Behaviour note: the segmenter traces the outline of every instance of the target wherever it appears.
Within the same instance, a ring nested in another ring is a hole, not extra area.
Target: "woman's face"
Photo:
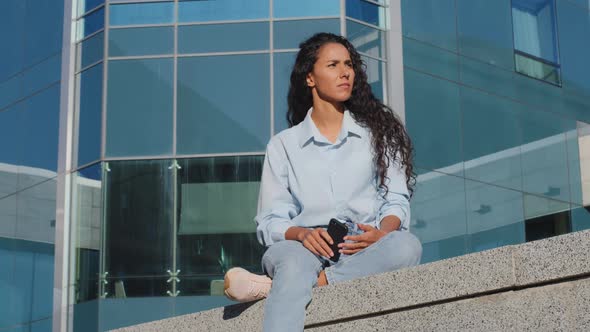
[[[329,43],[324,45],[319,49],[317,59],[313,67],[312,72],[307,75],[307,84],[312,90],[314,100],[319,97],[321,99],[330,102],[342,103],[348,100],[351,96],[355,75],[351,59],[348,50],[342,45],[338,43]]]

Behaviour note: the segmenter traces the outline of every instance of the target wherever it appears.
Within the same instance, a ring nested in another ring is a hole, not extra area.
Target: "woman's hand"
[[[306,248],[316,255],[331,258],[334,254],[328,245],[333,244],[333,241],[326,230],[323,228],[316,228],[314,229],[304,229],[298,234],[297,238],[303,245]]]
[[[344,242],[338,245],[340,249],[340,253],[350,255],[354,254],[368,247],[377,241],[388,233],[382,230],[377,229],[369,225],[363,224],[358,224],[358,226],[364,233],[359,235],[347,236],[344,237],[344,240],[355,241],[351,243]]]

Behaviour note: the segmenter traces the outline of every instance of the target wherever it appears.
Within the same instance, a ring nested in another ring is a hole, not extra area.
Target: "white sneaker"
[[[272,281],[269,277],[248,272],[248,271],[242,268],[236,267],[227,271],[224,278],[224,293],[229,299],[240,302],[247,302],[261,299],[267,297],[271,287]]]

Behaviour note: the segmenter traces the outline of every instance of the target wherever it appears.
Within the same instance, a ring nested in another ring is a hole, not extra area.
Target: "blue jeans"
[[[263,270],[274,280],[265,305],[263,326],[265,331],[302,331],[304,327],[305,309],[311,300],[312,288],[316,286],[319,273],[324,269],[329,284],[335,283],[412,266],[419,264],[422,251],[422,247],[418,239],[410,233],[405,231],[394,231],[384,236],[377,242],[365,249],[353,255],[341,255],[340,260],[324,268],[326,260],[313,254],[298,241],[287,240],[275,243],[269,247],[263,256],[262,263]],[[349,235],[357,233],[356,228],[350,228]]]

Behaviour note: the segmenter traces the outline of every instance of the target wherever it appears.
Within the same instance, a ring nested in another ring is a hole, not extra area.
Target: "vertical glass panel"
[[[366,70],[368,82],[370,84],[372,92],[379,100],[383,101],[385,93],[384,80],[383,78],[385,70],[385,64],[381,61],[363,56],[361,57],[366,66],[365,70]]]
[[[549,64],[543,62],[536,59],[531,58],[523,54],[515,53],[515,70],[518,72],[531,77],[551,83],[557,85],[561,85],[561,77],[559,67]]]
[[[547,60],[554,63],[559,63],[558,56],[556,34],[555,9],[555,4],[554,0],[512,0],[512,16],[514,36],[514,48],[519,51]]]
[[[451,176],[432,171],[420,170],[414,197],[412,201],[412,217],[410,229],[421,241],[423,245],[423,256],[421,262],[426,263],[465,254],[466,250],[465,236],[467,231],[465,205],[465,180],[459,177]]]
[[[61,69],[61,54],[59,53],[27,69],[23,74],[23,94],[26,96],[30,95],[39,90],[53,83],[60,81]]]
[[[172,54],[174,51],[174,27],[147,27],[145,28],[135,28],[113,29],[109,29],[109,56],[125,56],[148,55],[157,55]]]
[[[497,94],[503,96],[521,99],[523,97],[516,95],[515,83],[513,79],[513,69],[508,70],[504,68],[500,68],[494,65],[462,56],[460,56],[460,75],[461,81],[467,85]],[[528,85],[532,83],[528,83],[530,79],[526,79]]]
[[[103,67],[102,63],[88,69],[77,75],[77,114],[78,118],[77,163],[78,166],[84,165],[96,160],[100,159],[101,153],[102,121]]]
[[[566,201],[570,201],[567,156],[567,148],[564,134],[576,125],[570,121],[566,121],[550,113],[528,110],[522,113],[523,135],[524,143],[522,147],[523,183],[523,191],[546,196],[550,198]]]
[[[579,205],[590,206],[590,124],[577,121],[577,130],[571,130],[566,133],[570,185],[571,197],[571,202]]]
[[[24,56],[24,63],[25,67],[35,64],[44,59],[56,53],[60,53],[62,48],[63,16],[64,10],[63,5],[64,1],[46,0],[34,0],[36,1],[27,2],[25,23]]]
[[[7,106],[15,102],[23,96],[22,78],[22,74],[14,76],[4,82],[0,83],[0,110]]]
[[[60,85],[56,84],[23,101],[24,108],[21,114],[21,124],[18,139],[22,141],[23,149],[22,157],[20,165],[35,168],[35,170],[29,169],[21,169],[26,173],[19,174],[19,188],[25,188],[54,176],[57,169],[57,159],[59,124],[59,113]],[[45,172],[42,170],[48,170],[51,172]]]
[[[31,241],[49,243],[53,243],[55,239],[55,223],[56,201],[56,180],[54,178],[28,188],[17,193],[17,211],[16,238]]]
[[[458,85],[407,69],[404,72],[405,81],[406,115],[407,127],[415,148],[416,163],[420,168],[436,169],[442,172],[452,174],[463,174],[463,157],[461,151],[461,119],[459,107],[459,90]]]
[[[286,53],[273,53],[274,58],[273,62],[274,70],[274,128],[274,134],[278,133],[288,127],[287,117],[288,105],[287,99],[289,86],[290,86],[290,76],[295,61],[296,53],[292,52]]]
[[[256,211],[263,156],[238,156],[234,157],[204,158],[185,160],[180,163],[178,197],[180,215],[179,217],[177,253],[179,268],[182,272],[181,281],[184,295],[215,295],[216,284],[223,283],[223,274],[232,266],[240,266],[250,271],[261,273],[260,260],[265,249],[257,241],[255,233],[255,225],[253,221]],[[191,286],[184,284],[190,280]]]
[[[0,237],[10,238],[14,238],[16,233],[17,211],[16,212],[17,204],[16,195],[12,194],[6,196],[6,192],[1,192],[9,190],[14,191],[16,190],[16,185],[10,187],[10,189],[5,187],[3,182],[0,186],[1,186],[0,191],[1,198],[0,199]],[[0,177],[3,181],[8,174],[0,170]],[[15,181],[16,179],[16,175],[14,175]]]
[[[178,91],[177,150],[178,154],[233,152],[246,152],[263,151],[270,137],[270,67],[268,54],[256,54],[254,55],[241,55],[183,58],[178,59]],[[252,84],[254,78],[257,84]]]
[[[23,103],[18,103],[0,112],[0,152],[0,166],[0,198],[17,192],[17,182],[18,166],[22,158],[23,148],[23,142],[20,141],[20,137],[22,128],[21,122],[23,110]]]
[[[274,21],[274,32],[273,45],[275,49],[294,49],[299,48],[299,44],[316,33],[323,32],[330,32],[339,35],[340,33],[340,23],[339,19],[321,19],[317,20],[304,20],[282,21]]]
[[[269,49],[270,31],[269,22],[254,22],[252,23],[215,24],[207,25],[178,26],[178,53],[196,53],[219,52],[261,50]]]
[[[277,18],[296,17],[321,16],[340,16],[340,0],[324,0],[320,1],[314,0],[300,0],[296,1],[288,0],[273,0],[273,17]]]
[[[176,299],[167,296],[165,297],[156,297],[158,296],[149,297],[107,298],[100,301],[98,323],[98,331],[107,331],[139,324],[148,321],[159,320],[173,316]],[[129,294],[137,294],[137,290],[144,289],[143,294],[156,294],[161,287],[161,284],[166,284],[166,279],[159,278],[157,282],[150,284],[149,281],[134,280],[129,283],[129,289],[134,288]]]
[[[511,21],[511,10],[509,1],[467,0],[457,0],[459,51],[461,54],[479,59],[485,62],[511,70],[514,68],[513,51],[512,26]]]
[[[456,54],[409,38],[403,37],[403,61],[405,66],[437,76],[456,81],[458,81],[458,58]]]
[[[209,1],[198,1],[180,1],[178,4],[178,18],[179,22],[201,22],[210,21],[233,20],[260,19],[269,17],[269,4],[268,0],[231,0]]]
[[[565,234],[571,232],[570,207],[569,203],[560,202],[543,198],[537,196],[525,195],[524,205],[526,220],[525,222],[526,240],[528,242]]]
[[[378,5],[368,2],[361,0],[346,0],[346,16],[366,22],[377,26],[384,27],[385,23],[385,9]]]
[[[159,24],[172,23],[174,16],[174,2],[147,2],[145,3],[121,4],[111,4],[109,10],[109,24],[112,26],[130,25],[149,24]]]
[[[109,162],[105,180],[106,192],[105,203],[105,269],[108,273],[110,287],[117,287],[115,283],[125,277],[154,276],[167,276],[166,270],[172,269],[172,256],[173,216],[174,170],[171,160],[152,160],[148,161],[131,161]],[[116,297],[124,292],[132,294],[131,289],[125,288],[125,281],[117,290],[108,291],[109,295]],[[166,287],[166,283],[163,279],[157,287]],[[158,292],[158,295],[165,295],[165,292]],[[133,255],[128,254],[133,251]]]
[[[386,46],[385,37],[385,33],[382,31],[353,21],[347,20],[346,25],[347,38],[355,47],[358,51],[375,57],[384,58]]]
[[[77,41],[91,34],[104,28],[105,21],[104,12],[104,8],[102,8],[85,16],[77,22]]]
[[[83,41],[77,45],[77,57],[76,61],[77,67],[77,71],[85,67],[102,59],[104,55],[104,34],[105,33],[101,32]]]
[[[572,231],[579,231],[583,230],[590,229],[590,207],[573,206],[571,212],[572,227]]]
[[[521,107],[516,103],[468,88],[461,88],[461,107],[463,115],[464,154],[465,164],[465,176],[477,180],[515,189],[522,190],[521,157],[522,132],[519,114]]]
[[[172,135],[173,74],[173,59],[144,59],[109,61],[109,72],[107,110],[107,133],[106,156],[137,156],[166,154],[172,152]]]
[[[563,90],[561,87],[550,84],[540,80],[535,80],[516,72],[512,72],[512,82],[497,82],[508,84],[513,88],[513,98],[514,98],[526,104],[538,106],[543,109],[550,110],[555,113],[571,115],[564,105],[564,95]],[[578,104],[578,106],[582,106],[584,104]]]
[[[456,21],[455,4],[455,0],[401,0],[402,31],[404,36],[453,51],[457,51]]]
[[[78,15],[81,15],[95,8],[104,3],[104,0],[77,0],[77,9]]]
[[[99,304],[98,300],[90,300],[92,301],[78,303],[71,306],[70,313],[71,315],[73,312],[73,322],[72,324],[73,332],[98,332],[98,322]]]
[[[25,37],[26,20],[24,20],[27,1],[17,0],[4,0],[0,2],[0,39],[3,45],[2,52],[2,61],[0,61],[0,82],[4,81],[15,74],[21,71],[23,67],[24,55],[23,41]],[[13,47],[5,47],[11,45]]]
[[[469,252],[475,252],[512,244],[516,244],[525,242],[523,207],[523,194],[520,192],[489,185],[483,183],[466,180],[466,189],[467,227],[470,240],[470,247]]]

